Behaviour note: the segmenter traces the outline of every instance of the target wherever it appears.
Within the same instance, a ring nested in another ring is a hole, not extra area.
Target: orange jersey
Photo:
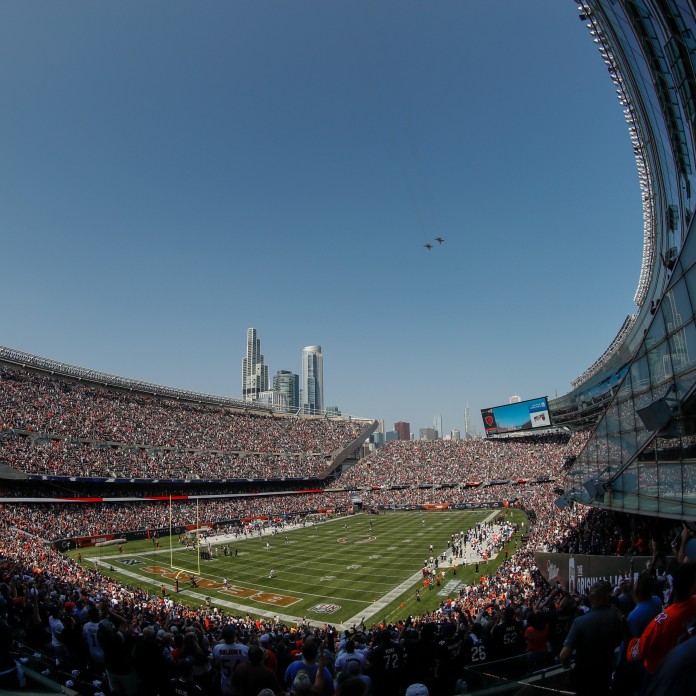
[[[635,638],[630,641],[627,651],[627,660],[636,662],[642,661],[648,673],[653,674],[659,664],[667,653],[688,637],[688,630],[696,618],[696,596],[692,596],[687,600],[670,605],[650,622],[639,638]]]

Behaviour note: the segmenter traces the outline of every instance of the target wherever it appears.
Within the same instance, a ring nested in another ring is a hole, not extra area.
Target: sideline
[[[353,617],[345,621],[342,625],[345,628],[351,628],[359,625],[367,619],[371,618],[383,610],[393,601],[422,579],[423,575],[421,570],[419,570],[377,601],[370,605],[360,614]],[[497,508],[487,517],[481,523],[485,524],[493,520],[501,512]]]
[[[327,621],[316,621],[282,613],[278,611],[272,611],[240,604],[226,600],[211,597],[212,602],[211,607],[218,606],[237,610],[241,616],[258,615],[272,619],[277,616],[286,623],[306,623],[312,626],[321,628],[326,625]],[[194,598],[204,603],[208,595],[181,588],[178,593],[173,592],[175,586],[162,577],[155,581],[146,576],[137,574],[127,570],[119,568],[116,572],[134,579],[141,583],[146,583],[159,588],[163,585],[173,591],[166,596],[175,602],[175,598],[185,596]]]

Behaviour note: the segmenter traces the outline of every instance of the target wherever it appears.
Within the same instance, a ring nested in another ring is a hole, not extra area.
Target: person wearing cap
[[[559,657],[562,664],[568,667],[572,655],[575,654],[575,667],[572,674],[572,682],[579,696],[589,695],[598,696],[609,693],[612,675],[615,663],[615,652],[623,637],[625,622],[618,611],[610,605],[611,587],[608,583],[601,581],[591,585],[589,596],[591,610],[573,622]]]
[[[429,692],[428,687],[421,683],[416,683],[412,684],[406,689],[405,696],[429,696]]]

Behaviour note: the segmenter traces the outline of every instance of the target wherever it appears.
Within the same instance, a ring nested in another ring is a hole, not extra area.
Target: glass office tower
[[[302,356],[301,385],[301,401],[302,409],[305,414],[319,414],[324,412],[323,361],[323,356],[319,345],[303,347]]]

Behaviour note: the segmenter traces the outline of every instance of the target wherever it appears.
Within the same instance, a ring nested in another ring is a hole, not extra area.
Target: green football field
[[[224,556],[222,546],[213,546],[213,560],[198,560],[197,551],[184,549],[175,537],[171,552],[168,537],[160,539],[161,550],[156,551],[149,540],[125,543],[121,554],[116,546],[81,549],[82,562],[92,565],[96,559],[102,569],[125,583],[144,587],[158,595],[162,584],[173,599],[194,605],[204,604],[209,596],[212,604],[227,613],[279,618],[286,623],[307,619],[313,622],[347,626],[365,621],[368,625],[434,609],[449,596],[454,598],[461,583],[469,584],[478,579],[473,567],[459,568],[456,577],[448,567],[443,584],[429,591],[423,589],[420,571],[432,545],[436,554],[445,551],[451,535],[500,514],[521,523],[526,520],[518,510],[435,512],[393,512],[377,515],[362,514],[336,518],[313,525],[281,531],[276,535],[225,541],[231,549],[231,556]],[[480,566],[480,574],[493,572],[502,560],[501,553],[498,558]],[[512,553],[519,543],[516,538],[507,548]],[[421,589],[421,601],[415,599],[415,588]],[[196,577],[196,588],[189,582],[191,573]],[[174,592],[178,579],[179,593]]]

